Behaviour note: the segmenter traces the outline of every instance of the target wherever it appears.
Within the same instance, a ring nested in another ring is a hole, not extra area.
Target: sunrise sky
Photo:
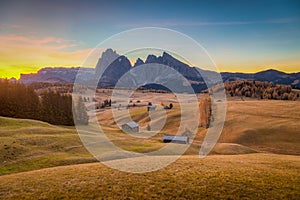
[[[35,72],[39,69],[45,67],[66,66],[64,67],[81,66],[88,54],[97,44],[111,36],[125,30],[142,27],[162,27],[179,31],[191,37],[201,44],[209,53],[221,71],[242,72],[254,72],[271,68],[287,72],[300,72],[300,1],[277,0],[263,1],[248,1],[244,0],[236,1],[211,0],[207,1],[85,1],[29,1],[1,0],[0,5],[0,77],[14,77],[19,78],[20,73],[26,73]]]

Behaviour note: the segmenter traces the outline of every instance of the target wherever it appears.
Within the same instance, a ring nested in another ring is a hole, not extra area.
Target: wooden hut
[[[189,144],[189,137],[187,136],[183,136],[167,135],[163,135],[163,142],[166,143],[174,143],[185,144]]]
[[[139,124],[133,121],[132,121],[130,122],[129,122],[125,124],[122,125],[122,130],[126,132],[130,132],[137,133],[139,132]]]

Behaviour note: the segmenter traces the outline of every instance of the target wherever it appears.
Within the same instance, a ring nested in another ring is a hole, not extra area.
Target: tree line
[[[244,81],[238,81],[230,82],[225,84],[226,93],[231,96],[242,96],[255,98],[262,99],[286,100],[295,100],[299,97],[299,93],[296,93],[292,91],[292,87],[288,85],[283,85],[275,84],[271,82],[268,82],[243,80]]]
[[[200,102],[199,101],[200,118],[199,122],[201,127],[209,128],[210,122],[211,122],[212,114],[212,100],[210,96],[202,98]]]
[[[37,94],[32,86],[26,86],[22,84],[16,83],[11,83],[7,80],[0,80],[0,116],[18,118],[22,118],[39,120],[47,122],[56,125],[62,125],[73,126],[74,122],[78,124],[88,124],[88,116],[83,101],[81,97],[78,98],[74,106],[74,117],[72,110],[72,96],[69,94],[63,94],[53,91],[46,91],[39,95]]]

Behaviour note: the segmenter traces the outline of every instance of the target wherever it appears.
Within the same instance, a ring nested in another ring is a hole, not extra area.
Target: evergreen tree
[[[50,91],[48,92],[47,92],[42,95],[42,99],[41,120],[48,122],[52,124],[61,125],[66,125],[70,126],[74,125],[74,123],[72,111],[72,99],[71,95],[63,95],[56,92]]]
[[[5,80],[0,81],[0,114],[1,116],[21,118],[37,119],[38,115],[39,107],[40,104],[38,96],[34,91],[33,88],[25,86],[21,84],[15,83],[9,83],[7,79]]]
[[[149,124],[148,124],[146,128],[147,128],[147,131],[151,131],[151,128]]]
[[[36,94],[33,87],[24,85],[17,83],[9,83],[7,79],[0,79],[0,116],[9,117],[22,118],[35,119],[44,121],[52,124],[61,125],[74,125],[72,110],[72,99],[71,95],[58,93],[51,90],[46,92],[42,93],[40,97]],[[81,116],[80,118],[82,122],[86,124],[88,119],[85,108],[81,98],[80,102]]]
[[[87,113],[86,108],[83,101],[82,97],[80,96],[76,102],[75,101],[73,112],[74,110],[75,119],[76,120],[74,120],[77,125],[87,125],[88,123],[89,118]]]

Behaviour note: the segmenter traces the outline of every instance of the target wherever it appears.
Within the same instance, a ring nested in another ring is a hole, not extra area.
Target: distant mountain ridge
[[[94,69],[88,68],[82,68],[79,70],[80,68],[78,67],[67,68],[63,67],[55,67],[53,68],[49,67],[48,67],[40,69],[37,73],[25,74],[21,74],[20,77],[19,82],[20,82],[27,85],[30,84],[39,82],[54,83],[63,83],[61,84],[68,83],[74,83],[75,80],[77,75],[83,79],[88,79],[88,77],[93,76],[94,76]],[[78,74],[80,72],[84,72],[82,75]],[[91,76],[86,76],[89,75]]]
[[[133,66],[131,64],[127,56],[119,55],[111,49],[107,49],[99,59],[95,69],[91,68],[81,68],[77,67],[73,68],[67,68],[61,67],[51,68],[47,67],[40,70],[36,73],[28,74],[21,74],[19,81],[24,84],[29,84],[39,82],[62,83],[74,83],[76,77],[86,82],[97,79],[97,74],[103,74],[98,85],[101,87],[107,87],[114,86],[121,76],[133,68],[144,64],[157,63],[166,65],[176,70],[191,82],[192,86],[197,93],[207,88],[201,75],[202,74],[213,77],[218,75],[218,72],[206,71],[196,67],[191,67],[165,52],[160,56],[148,55],[145,61],[139,58],[138,58]],[[229,81],[229,82],[237,80],[251,80],[268,81],[277,84],[283,84],[290,85],[295,88],[300,88],[300,72],[296,73],[286,73],[272,69],[267,70],[255,73],[242,73],[222,72],[221,75],[224,82]],[[103,67],[107,67],[105,71],[103,73]]]
[[[238,73],[222,72],[221,74],[224,82],[229,81],[229,82],[237,80],[245,79],[246,80],[250,80],[267,81],[272,82],[276,84],[281,84],[290,85],[295,88],[300,88],[300,72],[296,73],[287,73],[272,69],[268,69],[268,70],[261,71],[256,73]]]

